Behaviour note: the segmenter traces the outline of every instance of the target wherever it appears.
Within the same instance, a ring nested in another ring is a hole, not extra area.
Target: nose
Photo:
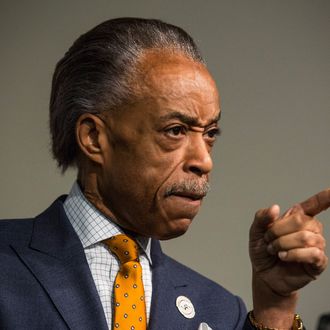
[[[207,144],[202,135],[197,133],[188,143],[186,153],[186,159],[184,169],[187,172],[191,172],[199,176],[207,174],[212,170],[213,163],[210,152],[211,150],[210,146]]]

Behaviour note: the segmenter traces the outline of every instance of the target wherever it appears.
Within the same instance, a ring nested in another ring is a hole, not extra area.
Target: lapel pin
[[[204,322],[200,324],[198,330],[211,330],[213,329],[209,327],[207,323]]]
[[[178,296],[176,300],[176,305],[180,313],[186,318],[190,319],[194,317],[195,315],[195,310],[193,305],[189,298],[188,298],[184,296]]]

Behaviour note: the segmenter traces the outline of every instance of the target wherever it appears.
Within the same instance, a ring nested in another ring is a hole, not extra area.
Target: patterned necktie
[[[113,329],[136,330],[146,330],[146,311],[144,289],[142,279],[142,269],[139,260],[138,246],[133,239],[121,233],[120,235],[114,236],[104,241],[105,243],[118,258],[120,262],[120,268],[114,284],[114,308]]]

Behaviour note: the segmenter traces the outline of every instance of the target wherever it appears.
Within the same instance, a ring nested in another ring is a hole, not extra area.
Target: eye
[[[186,128],[183,126],[182,126],[176,125],[178,126],[174,126],[166,129],[165,131],[168,135],[172,136],[177,137],[183,134],[186,134]]]
[[[207,137],[211,138],[215,138],[215,137],[220,135],[220,129],[218,128],[213,128],[206,132]]]
[[[217,128],[213,128],[204,133],[204,135],[207,141],[208,140],[212,145],[215,141],[217,136],[218,136],[222,133],[221,132],[220,128],[216,127]]]

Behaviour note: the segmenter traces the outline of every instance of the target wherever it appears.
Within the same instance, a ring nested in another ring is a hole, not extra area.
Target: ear
[[[87,113],[80,116],[76,124],[76,136],[77,142],[82,153],[91,160],[99,164],[103,164],[104,160],[104,156],[107,140],[107,129],[106,125],[103,120],[99,117],[89,113]]]

